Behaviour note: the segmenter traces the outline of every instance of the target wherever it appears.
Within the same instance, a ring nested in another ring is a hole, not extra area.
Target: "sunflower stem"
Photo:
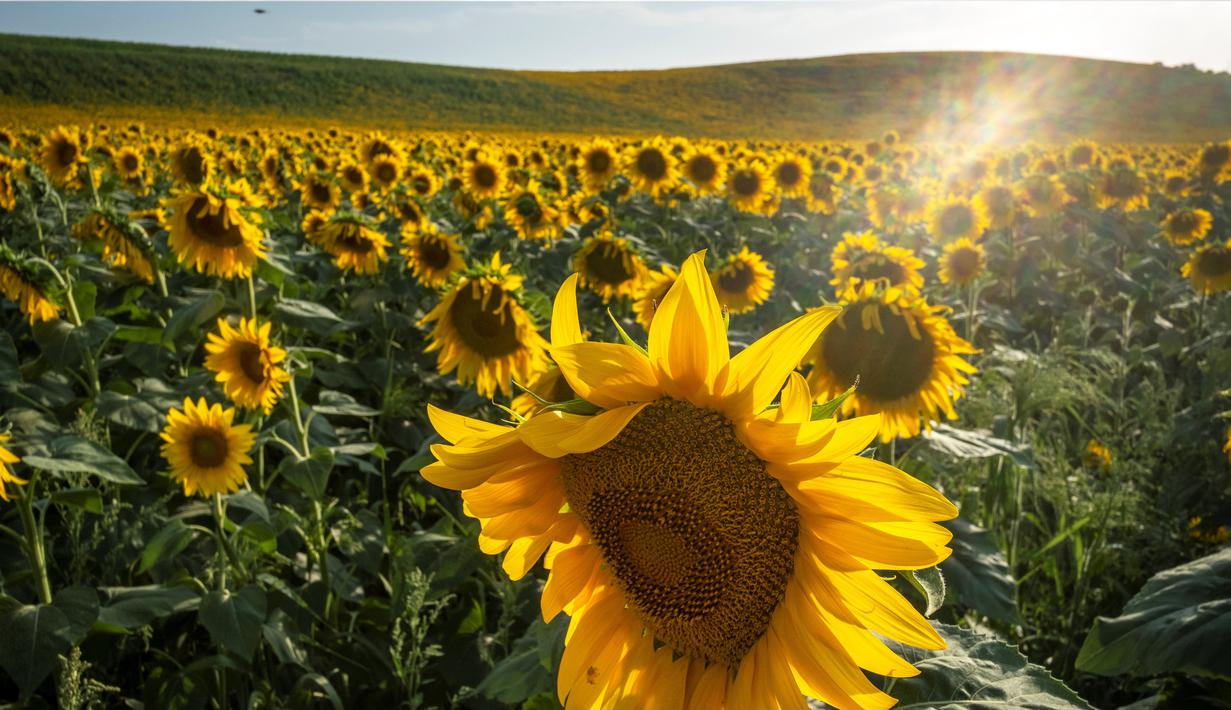
[[[249,317],[255,320],[257,316],[257,305],[254,280],[253,276],[250,273],[246,280],[247,295],[248,303]]]
[[[307,458],[310,453],[310,448],[307,430],[303,421],[295,380],[295,376],[292,371],[288,385],[288,389],[291,397],[291,401],[293,416],[293,423],[300,441],[301,450],[300,452],[303,458]]]
[[[220,591],[225,591],[228,568],[228,564],[239,570],[240,564],[237,555],[226,534],[226,515],[221,494],[215,493],[213,497],[213,509],[217,530],[217,540],[222,553],[219,563],[218,587]]]
[[[44,260],[48,257],[44,235],[41,222],[38,216],[37,208],[32,198],[29,203],[31,218],[34,224],[38,238],[38,244],[41,256]]]
[[[52,603],[52,595],[47,570],[42,528],[35,519],[32,506],[38,471],[35,470],[26,486],[17,488],[17,502],[26,536],[26,546],[31,568],[38,585],[38,595],[41,604],[48,605]]]

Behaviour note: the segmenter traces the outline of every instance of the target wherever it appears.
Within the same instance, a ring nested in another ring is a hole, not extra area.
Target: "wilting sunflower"
[[[312,173],[302,178],[296,186],[300,194],[301,203],[308,209],[330,211],[337,208],[341,199],[341,190],[331,177],[320,173]]]
[[[42,149],[39,154],[40,164],[52,183],[58,186],[67,185],[77,177],[79,168],[88,162],[83,135],[62,126],[55,129],[43,139]]]
[[[10,500],[7,492],[5,488],[7,484],[19,485],[25,485],[27,481],[17,477],[9,467],[20,462],[20,458],[13,454],[3,445],[11,439],[10,435],[6,433],[0,435],[0,499],[6,501]]]
[[[978,240],[991,222],[980,204],[964,197],[952,194],[946,197],[938,197],[932,200],[927,209],[927,219],[929,232],[936,241],[943,244],[963,238]]]
[[[1018,193],[1027,212],[1036,217],[1050,217],[1060,212],[1065,205],[1073,201],[1057,176],[1036,174],[1024,178],[1018,185]]]
[[[1103,172],[1095,179],[1095,188],[1099,207],[1105,210],[1116,205],[1126,212],[1134,211],[1148,207],[1149,203],[1146,178],[1143,174],[1131,167],[1120,167]]]
[[[598,294],[604,303],[634,295],[646,270],[640,257],[626,239],[616,237],[607,232],[587,238],[574,257],[574,271],[580,276],[580,284]]]
[[[253,462],[248,453],[257,437],[248,424],[232,424],[237,410],[216,404],[211,407],[203,397],[196,403],[186,398],[181,409],[171,408],[168,413],[166,426],[160,436],[164,441],[161,450],[162,456],[170,465],[172,478],[183,485],[185,495],[190,496],[198,493],[204,497],[216,494],[235,492],[247,479],[243,465]]]
[[[917,669],[887,650],[872,632],[912,645],[940,649],[945,643],[918,612],[873,570],[930,567],[947,557],[950,533],[934,523],[957,515],[954,507],[936,491],[887,464],[856,456],[875,436],[879,418],[810,420],[811,397],[804,379],[791,371],[838,310],[818,309],[772,332],[731,358],[722,315],[700,253],[689,258],[651,326],[647,351],[631,345],[581,342],[572,276],[557,294],[552,323],[552,355],[575,393],[604,411],[592,417],[549,410],[508,428],[429,408],[429,417],[446,443],[431,448],[437,461],[421,471],[427,481],[462,492],[465,512],[481,521],[480,548],[491,555],[506,551],[503,568],[514,580],[523,577],[543,555],[550,572],[540,603],[544,620],[565,611],[571,618],[556,685],[565,707],[658,707],[719,708],[802,707],[804,694],[839,707],[889,707],[895,703],[864,676],[860,668],[891,677],[915,676]]]
[[[170,200],[168,205],[174,212],[169,227],[168,243],[180,264],[191,264],[193,268],[204,274],[228,279],[248,277],[257,263],[264,258],[266,251],[261,227],[242,212],[241,208],[253,200],[240,182],[237,191],[217,193],[213,190],[183,194]]]
[[[510,265],[502,264],[498,252],[489,264],[469,271],[421,321],[420,325],[434,323],[425,352],[438,352],[437,369],[443,375],[457,370],[456,378],[462,386],[474,383],[480,395],[491,398],[498,389],[506,395],[512,394],[512,381],[529,382],[539,372],[547,368],[546,343],[538,333],[530,315],[518,300],[523,278],[512,273]]]
[[[499,197],[505,189],[506,179],[505,169],[500,163],[487,157],[485,153],[479,152],[465,165],[462,177],[464,189],[476,200]]]
[[[117,175],[125,181],[133,181],[140,180],[144,174],[144,159],[140,152],[130,147],[123,147],[116,151],[112,159],[113,165]]]
[[[745,246],[737,253],[729,257],[710,272],[713,287],[720,305],[733,314],[748,313],[767,300],[774,285],[774,271],[760,255],[751,251]]]
[[[1194,289],[1201,293],[1210,294],[1231,290],[1231,239],[1224,243],[1208,244],[1197,249],[1183,266],[1181,272],[1182,276],[1189,278]]]
[[[215,379],[222,384],[225,394],[238,406],[245,409],[261,410],[268,415],[280,398],[284,383],[290,380],[290,375],[280,365],[287,356],[286,350],[272,345],[270,340],[271,322],[260,325],[253,319],[242,318],[237,329],[233,327],[224,319],[218,319],[218,333],[210,333],[205,347],[208,354],[205,360],[205,367],[216,374]]]
[[[675,157],[671,153],[669,145],[662,138],[654,138],[629,147],[625,152],[625,173],[634,188],[656,198],[675,187],[678,177]]]
[[[99,239],[103,245],[103,259],[115,267],[125,269],[148,283],[153,283],[155,279],[154,263],[155,255],[153,246],[139,228],[112,211],[93,210],[72,228],[72,234],[80,240]]]
[[[681,167],[682,176],[687,182],[692,191],[699,195],[707,195],[716,193],[722,190],[725,183],[727,172],[727,163],[712,149],[703,145],[695,145],[685,155]]]
[[[634,310],[637,320],[648,332],[658,306],[664,299],[668,291],[678,278],[678,273],[673,266],[663,264],[658,271],[648,270],[644,276],[634,304]]]
[[[974,199],[977,210],[981,210],[988,220],[988,229],[1003,229],[1012,225],[1017,215],[1017,196],[1012,188],[1006,185],[995,184],[985,187],[976,194]]]
[[[732,166],[728,176],[727,187],[728,202],[739,211],[758,214],[771,215],[776,211],[775,187],[773,179],[761,161],[757,159],[740,161]]]
[[[359,214],[350,212],[339,212],[330,216],[328,222],[318,229],[317,238],[321,248],[333,256],[337,266],[344,271],[352,271],[362,274],[375,274],[379,272],[380,267],[388,258],[387,252],[391,245],[387,237],[373,227],[366,218]]]
[[[1212,215],[1204,209],[1184,207],[1170,213],[1162,220],[1162,234],[1171,243],[1177,245],[1187,245],[1204,239],[1212,227]]]
[[[606,188],[619,169],[619,158],[614,146],[608,141],[597,137],[588,143],[580,150],[576,160],[577,173],[584,187],[591,192],[600,192]]]
[[[530,180],[525,187],[510,194],[504,206],[504,218],[514,229],[520,238],[525,239],[551,240],[562,236],[562,226],[560,219],[560,212],[543,196],[540,185],[535,180]]]
[[[432,223],[425,223],[421,226],[403,225],[401,233],[403,245],[401,252],[413,276],[425,287],[434,289],[444,285],[455,275],[465,268],[461,247],[455,235],[443,233]]]
[[[835,286],[838,292],[842,293],[852,281],[881,281],[890,286],[917,293],[923,287],[924,279],[920,271],[925,265],[910,249],[882,244],[874,233],[866,231],[861,233],[845,233],[840,243],[834,248],[831,258],[833,275],[830,284]]]
[[[959,239],[944,246],[938,277],[945,284],[965,285],[974,280],[982,271],[985,263],[984,248],[972,240],[966,239]]]
[[[209,179],[213,169],[213,161],[202,142],[195,138],[191,138],[174,148],[168,156],[168,160],[171,173],[176,184],[187,187],[196,187],[201,185]]]
[[[960,356],[976,352],[970,344],[956,335],[948,321],[920,297],[904,295],[901,290],[879,288],[872,282],[848,289],[841,299],[846,307],[838,321],[817,341],[806,358],[813,368],[807,377],[817,398],[822,401],[839,396],[858,381],[856,391],[841,405],[844,416],[881,412],[880,439],[886,443],[897,437],[913,437],[943,414],[951,419],[957,417],[952,405],[968,382],[964,374],[977,371]]]
[[[0,242],[0,291],[9,300],[15,302],[28,318],[31,325],[56,318],[62,309],[52,297],[49,285],[41,278],[30,264],[6,246]]]

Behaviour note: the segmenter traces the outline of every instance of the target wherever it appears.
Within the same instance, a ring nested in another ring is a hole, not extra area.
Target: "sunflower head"
[[[968,239],[962,239],[949,243],[944,247],[938,276],[943,284],[965,285],[977,278],[983,269],[985,261],[984,249],[980,244]]]
[[[1017,196],[1011,187],[1001,184],[991,184],[979,191],[975,196],[976,210],[981,210],[988,220],[988,227],[992,229],[1003,229],[1012,225],[1017,215]]]
[[[979,203],[958,195],[950,195],[946,197],[937,197],[930,203],[926,214],[930,233],[937,242],[946,243],[962,238],[978,240],[991,222]]]
[[[829,172],[815,171],[809,181],[808,190],[805,196],[805,205],[810,212],[822,214],[832,214],[842,196],[842,191],[837,185],[835,180]]]
[[[361,274],[376,274],[388,257],[388,250],[391,245],[387,237],[373,226],[369,219],[355,212],[338,212],[331,214],[328,220],[316,233],[318,242],[321,248],[333,256],[337,266],[344,271],[351,271]]]
[[[57,318],[62,308],[48,278],[44,277],[29,260],[0,243],[0,293],[16,304],[27,317],[31,325]]]
[[[748,313],[767,300],[774,285],[774,270],[761,255],[751,251],[745,246],[737,253],[730,256],[710,272],[711,281],[719,303],[732,314]]]
[[[674,267],[664,264],[657,270],[647,270],[643,277],[641,285],[635,297],[634,310],[638,323],[648,331],[658,306],[678,277],[678,273]]]
[[[729,173],[727,183],[727,196],[731,206],[740,211],[766,215],[771,215],[776,211],[778,206],[775,193],[776,187],[772,176],[761,160],[754,158],[739,161],[733,165]]]
[[[671,148],[663,138],[653,138],[628,147],[625,152],[624,165],[625,172],[634,188],[656,198],[675,187],[678,177],[677,159],[672,153]]]
[[[1036,217],[1049,217],[1057,214],[1073,199],[1057,176],[1036,174],[1024,178],[1018,185],[1018,194],[1022,204],[1029,213]]]
[[[153,246],[142,229],[132,221],[131,214],[127,219],[113,209],[94,209],[72,228],[73,235],[84,241],[96,239],[102,242],[104,261],[115,267],[125,269],[148,283],[155,282],[156,253]]]
[[[725,160],[713,150],[703,145],[695,145],[685,156],[681,165],[682,175],[690,187],[696,194],[703,195],[712,194],[721,190],[725,182],[727,173],[727,165]]]
[[[208,187],[196,192],[185,193],[169,200],[168,205],[173,212],[169,227],[168,244],[181,264],[189,264],[196,270],[207,275],[225,278],[246,278],[266,253],[259,216],[248,209],[255,204],[255,199],[242,181],[223,188]]]
[[[138,181],[144,176],[145,168],[144,158],[140,152],[131,147],[123,147],[116,151],[112,158],[113,165],[117,175],[122,179],[128,181]]]
[[[915,292],[923,288],[924,280],[920,270],[926,264],[909,249],[882,244],[874,233],[867,231],[859,233],[845,233],[842,240],[835,248],[831,256],[833,277],[830,282],[841,294],[851,283],[870,282],[880,282],[885,285]]]
[[[1148,207],[1149,203],[1146,178],[1143,174],[1131,167],[1117,167],[1103,172],[1097,177],[1095,186],[1099,207],[1105,209],[1117,206],[1128,212],[1134,211]]]
[[[434,289],[443,286],[455,275],[464,270],[465,264],[462,255],[462,249],[456,235],[443,233],[432,223],[426,222],[421,226],[404,224],[401,232],[403,245],[401,252],[412,274],[422,286]]]
[[[577,156],[575,162],[577,173],[586,189],[592,192],[599,192],[605,189],[611,180],[619,170],[619,159],[615,147],[608,141],[597,137],[582,147]]]
[[[604,302],[630,297],[636,293],[646,269],[639,255],[626,239],[616,237],[608,231],[587,238],[574,257],[574,270],[579,276],[579,283],[598,294]]]
[[[485,153],[478,152],[465,165],[462,177],[464,189],[476,200],[499,197],[504,191],[507,182],[507,178],[504,166],[497,160],[489,158]]]
[[[1195,250],[1181,269],[1182,275],[1190,279],[1194,289],[1205,294],[1213,294],[1231,290],[1231,239],[1223,243],[1208,244]]]
[[[270,339],[271,323],[259,325],[255,319],[241,319],[237,328],[233,327],[224,319],[218,320],[218,332],[209,334],[206,349],[205,367],[216,374],[215,378],[223,387],[226,394],[238,407],[270,413],[280,397],[284,383],[290,380],[290,375],[281,365],[287,354],[284,349],[273,346]]]
[[[505,204],[504,211],[505,220],[514,228],[520,238],[531,240],[549,240],[562,237],[561,213],[543,193],[538,181],[530,180],[524,187],[510,194]]]
[[[63,187],[77,178],[79,168],[88,162],[87,154],[88,144],[83,133],[62,126],[55,129],[43,139],[43,144],[39,155],[42,168],[55,185]]]
[[[1203,240],[1209,232],[1212,225],[1212,216],[1208,211],[1198,208],[1185,207],[1176,210],[1165,216],[1162,222],[1162,234],[1170,243],[1182,246]]]
[[[244,465],[253,462],[248,453],[256,438],[249,424],[233,424],[236,410],[216,404],[211,406],[202,398],[195,402],[185,398],[182,409],[172,408],[168,413],[166,426],[161,434],[163,440],[162,455],[169,465],[172,478],[183,486],[185,496],[199,494],[204,497],[237,491],[247,478]]]
[[[301,202],[307,209],[330,211],[337,208],[341,199],[341,190],[337,183],[328,175],[318,172],[314,172],[303,177],[297,184]]]
[[[1231,167],[1231,142],[1209,143],[1201,149],[1196,160],[1196,165],[1201,176],[1208,179],[1215,178],[1228,172]]]
[[[381,191],[388,191],[396,184],[402,173],[403,167],[400,161],[392,155],[378,155],[366,164],[373,185]]]

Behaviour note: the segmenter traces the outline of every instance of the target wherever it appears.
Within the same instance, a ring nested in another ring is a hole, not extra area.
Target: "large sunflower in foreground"
[[[641,258],[626,239],[616,237],[607,232],[587,238],[574,257],[574,271],[579,275],[581,285],[597,293],[604,302],[631,296],[636,292],[645,269]]]
[[[287,356],[286,350],[272,345],[270,340],[271,322],[259,325],[256,319],[240,319],[239,328],[234,328],[224,319],[218,319],[218,333],[210,333],[205,348],[208,354],[205,360],[205,367],[216,374],[216,380],[221,383],[227,396],[239,407],[270,413],[281,395],[284,383],[290,380],[290,374],[279,365]]]
[[[798,318],[730,357],[723,318],[700,253],[688,258],[650,328],[648,350],[632,345],[582,342],[576,309],[575,276],[564,282],[554,305],[551,352],[574,393],[604,411],[590,416],[546,410],[511,428],[428,408],[432,424],[447,443],[431,447],[437,461],[422,470],[425,479],[462,492],[464,510],[481,521],[480,548],[490,554],[505,552],[504,568],[514,580],[523,577],[543,556],[550,573],[540,603],[548,621],[564,610],[571,618],[557,678],[558,696],[567,708],[618,707],[732,708],[803,707],[803,694],[842,708],[888,708],[895,703],[866,678],[859,668],[890,677],[914,676],[918,670],[888,650],[874,634],[935,650],[945,645],[926,620],[874,570],[922,568],[947,558],[950,533],[936,523],[957,513],[939,493],[889,465],[858,456],[876,435],[879,417],[811,421],[811,394],[794,367],[839,310],[822,308]]]
[[[251,199],[248,193],[241,189],[239,195],[217,194],[213,191],[190,192],[171,199],[168,205],[174,212],[170,222],[168,244],[181,264],[189,264],[199,272],[224,278],[247,278],[266,252],[262,229],[240,210]]]
[[[859,233],[845,233],[841,242],[834,248],[831,258],[833,276],[830,282],[840,294],[853,279],[860,281],[884,281],[888,285],[918,292],[924,286],[924,279],[920,271],[925,265],[910,249],[882,244],[874,233],[867,231]]]
[[[528,311],[517,301],[523,278],[511,272],[511,265],[502,264],[497,252],[489,265],[476,269],[462,277],[437,305],[420,321],[420,325],[434,323],[425,352],[438,352],[437,368],[441,375],[456,371],[457,380],[462,386],[474,383],[479,394],[490,398],[498,389],[507,395],[512,393],[512,382],[529,383],[535,374],[547,368],[547,344],[539,334]]]
[[[5,488],[6,484],[20,485],[24,485],[28,482],[19,478],[9,469],[9,466],[20,462],[20,458],[13,454],[3,446],[10,438],[10,434],[0,434],[0,500],[9,501],[8,493]]]
[[[1224,243],[1208,244],[1196,250],[1182,267],[1181,274],[1190,279],[1194,289],[1205,294],[1212,294],[1231,290],[1231,239]]]
[[[404,225],[401,230],[403,246],[400,252],[406,260],[408,268],[421,285],[428,288],[437,288],[444,285],[453,275],[462,271],[465,267],[461,248],[456,235],[441,232],[436,226],[426,221],[422,226]]]
[[[843,415],[882,414],[879,430],[881,441],[888,442],[897,437],[913,437],[943,414],[951,419],[956,417],[953,404],[969,381],[964,376],[977,370],[961,357],[976,351],[969,343],[957,336],[946,319],[919,297],[905,294],[900,290],[879,288],[871,282],[849,288],[841,298],[847,309],[816,343],[806,357],[813,367],[807,378],[816,397],[823,401],[840,395],[858,382],[855,392],[842,403]]]
[[[162,456],[170,465],[172,478],[182,484],[185,495],[191,496],[197,493],[207,497],[215,494],[235,492],[247,477],[243,465],[253,462],[248,453],[257,437],[248,424],[234,424],[235,409],[215,404],[211,407],[202,397],[197,403],[185,398],[182,410],[173,408],[168,413],[166,426],[160,436],[164,441],[161,450]]]
[[[745,246],[737,253],[730,256],[710,272],[712,284],[720,305],[728,309],[734,315],[749,312],[767,300],[773,288],[775,273],[773,269],[761,255],[751,251]]]

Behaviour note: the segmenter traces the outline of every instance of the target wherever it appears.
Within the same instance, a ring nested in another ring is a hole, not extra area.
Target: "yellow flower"
[[[925,262],[915,256],[912,250],[901,247],[883,245],[873,232],[866,231],[859,233],[845,233],[841,241],[835,248],[831,256],[833,276],[830,281],[841,294],[853,280],[857,282],[882,280],[890,286],[899,287],[916,293],[923,287],[924,279],[919,270],[925,266]]]
[[[685,155],[681,168],[682,175],[693,192],[698,195],[710,195],[721,191],[724,187],[727,173],[727,163],[712,149],[703,145],[696,145]]]
[[[92,211],[72,228],[72,234],[80,240],[99,239],[103,244],[103,259],[115,267],[125,269],[148,283],[153,283],[155,279],[153,247],[146,242],[145,237],[129,223],[122,222],[118,225],[108,215],[98,211]]]
[[[648,332],[658,305],[662,302],[668,291],[675,282],[679,274],[672,265],[663,264],[658,271],[648,270],[643,279],[641,287],[638,292],[634,306],[637,321]]]
[[[9,300],[17,303],[22,312],[27,316],[31,325],[57,318],[62,308],[52,298],[46,287],[42,285],[28,265],[6,247],[0,243],[0,291]]]
[[[238,407],[262,411],[268,415],[280,398],[284,383],[290,380],[290,375],[278,364],[285,360],[287,353],[284,349],[270,345],[271,322],[259,326],[255,319],[240,319],[239,328],[234,328],[224,319],[218,319],[218,333],[210,333],[205,347],[208,354],[205,360],[205,367],[216,374],[215,379],[222,384],[225,393]]]
[[[1096,439],[1091,439],[1087,444],[1082,456],[1082,465],[1089,469],[1105,469],[1111,466],[1112,460],[1112,456],[1110,451],[1106,446]]]
[[[1199,174],[1205,179],[1217,179],[1231,168],[1231,142],[1209,143],[1202,148],[1197,157],[1197,166]]]
[[[200,186],[209,180],[213,167],[213,162],[202,141],[196,138],[189,138],[186,142],[176,147],[168,157],[169,166],[176,184],[192,188]]]
[[[640,257],[626,239],[615,237],[609,233],[602,233],[586,239],[575,255],[573,261],[574,271],[580,276],[580,284],[598,294],[604,303],[631,296],[635,293],[645,272],[645,268]]]
[[[981,211],[988,218],[988,229],[1003,229],[1012,225],[1017,215],[1017,198],[1012,188],[1005,185],[995,184],[986,187],[979,191],[974,198],[976,209]]]
[[[838,310],[822,308],[776,329],[731,358],[721,312],[700,253],[688,258],[651,325],[648,348],[582,341],[576,309],[576,276],[567,280],[555,299],[551,352],[573,392],[603,411],[591,416],[552,411],[538,413],[514,429],[428,408],[432,424],[447,443],[431,447],[437,461],[421,471],[427,481],[462,492],[465,512],[481,523],[479,547],[490,555],[505,552],[503,567],[514,580],[522,577],[542,558],[550,573],[540,601],[544,620],[563,612],[571,617],[557,680],[558,699],[568,707],[798,707],[804,694],[839,707],[889,707],[894,704],[859,669],[893,677],[913,676],[919,671],[889,651],[870,630],[904,643],[938,650],[945,644],[923,617],[873,570],[929,567],[948,557],[950,533],[935,522],[954,517],[956,509],[937,492],[893,467],[858,455],[875,436],[879,418],[810,421],[812,395],[794,367]]]
[[[1067,192],[1057,176],[1039,174],[1024,178],[1018,185],[1018,193],[1025,208],[1032,215],[1038,217],[1048,217],[1056,214],[1062,210],[1065,205],[1073,200]]]
[[[541,193],[541,188],[537,181],[530,180],[525,187],[511,194],[505,204],[504,211],[505,220],[514,228],[520,238],[529,239],[551,240],[560,237],[562,233],[559,210],[549,203]]]
[[[946,243],[960,239],[978,240],[990,224],[990,220],[979,202],[973,202],[965,197],[951,195],[943,198],[938,197],[929,204],[927,211],[927,220],[930,233],[937,242]]]
[[[727,198],[732,207],[743,212],[771,215],[776,211],[778,206],[774,193],[775,188],[773,180],[760,160],[742,160],[733,166],[729,174],[727,184]]]
[[[938,275],[941,282],[945,284],[966,285],[975,279],[982,271],[985,263],[984,248],[980,245],[968,239],[960,239],[945,245],[941,259],[941,264]]]
[[[782,155],[775,160],[772,171],[772,178],[785,197],[803,197],[807,193],[812,174],[812,164],[803,158],[793,155]]]
[[[774,284],[774,271],[759,254],[749,251],[747,247],[742,247],[740,252],[731,256],[724,262],[713,269],[710,274],[714,290],[720,304],[733,314],[750,312],[768,299]]]
[[[609,141],[600,138],[596,138],[587,143],[579,152],[576,162],[576,166],[583,186],[591,192],[600,192],[606,188],[619,169],[619,160],[615,149]]]
[[[401,252],[413,276],[425,287],[434,289],[446,284],[452,276],[462,271],[465,267],[461,247],[455,235],[443,233],[431,223],[424,223],[421,227],[408,224],[402,226],[403,245]]]
[[[1170,213],[1162,221],[1162,234],[1172,244],[1181,246],[1191,244],[1204,239],[1212,227],[1212,215],[1204,209],[1184,207]]]
[[[0,499],[6,501],[10,500],[7,492],[5,488],[6,484],[21,485],[25,485],[27,481],[19,478],[11,471],[9,467],[20,462],[20,458],[10,452],[10,451],[2,445],[10,440],[10,434],[0,434]]]
[[[127,181],[139,180],[144,175],[144,159],[138,151],[130,147],[124,147],[115,152],[113,159],[113,164],[117,175]]]
[[[384,234],[372,228],[362,216],[352,213],[336,213],[329,218],[328,222],[318,229],[317,238],[321,248],[334,257],[336,266],[344,271],[351,271],[361,274],[377,274],[381,265],[388,259],[387,250],[392,246]]]
[[[943,415],[951,419],[957,417],[952,403],[961,396],[963,387],[969,382],[963,374],[977,371],[960,356],[976,352],[970,344],[956,335],[937,307],[930,307],[921,297],[904,295],[899,289],[882,289],[867,281],[843,294],[845,309],[839,319],[811,349],[806,359],[813,367],[807,379],[820,402],[836,397],[858,382],[857,390],[841,405],[843,415],[881,414],[880,439],[886,443],[897,437],[914,437]]]
[[[835,180],[827,173],[818,171],[813,173],[809,181],[805,202],[807,209],[811,212],[822,214],[832,214],[842,196],[842,191],[836,184]]]
[[[478,200],[498,197],[504,191],[506,179],[503,167],[498,163],[487,158],[485,154],[479,152],[472,160],[468,162],[463,173],[463,184],[466,191],[474,198]]]
[[[1189,278],[1194,289],[1205,294],[1212,294],[1231,290],[1231,239],[1224,243],[1215,243],[1202,246],[1192,253],[1188,260],[1182,267],[1181,272],[1182,276]]]
[[[675,187],[678,177],[675,159],[665,141],[660,138],[653,138],[628,148],[625,153],[625,171],[633,187],[656,198]]]
[[[427,199],[434,195],[440,188],[440,181],[436,174],[427,168],[421,167],[410,172],[408,179],[408,184],[413,193],[423,199]]]
[[[1099,207],[1105,209],[1119,205],[1126,213],[1148,207],[1149,201],[1145,176],[1131,167],[1122,167],[1105,171],[1096,178],[1095,185]]]
[[[547,368],[546,343],[538,333],[529,314],[517,300],[523,277],[512,274],[510,265],[502,264],[497,252],[490,265],[462,278],[421,321],[419,325],[434,324],[425,353],[438,352],[437,369],[443,375],[457,370],[457,381],[464,386],[474,383],[480,395],[492,397],[498,389],[506,395],[512,394],[512,381],[528,382],[539,372]]]
[[[62,126],[56,128],[45,138],[39,155],[41,166],[53,184],[60,186],[65,186],[76,179],[80,167],[87,163],[83,135]]]
[[[183,485],[185,495],[199,494],[206,497],[216,494],[234,492],[247,478],[243,465],[253,462],[248,453],[257,437],[248,424],[232,424],[237,410],[216,404],[211,407],[203,397],[195,405],[191,399],[184,399],[183,410],[172,408],[168,413],[167,424],[160,437],[164,440],[161,450],[162,456],[170,465],[172,478]]]
[[[263,243],[263,231],[240,211],[245,201],[240,197],[215,194],[211,191],[183,194],[170,200],[168,205],[174,212],[169,227],[168,243],[180,264],[189,264],[196,270],[207,275],[229,279],[249,277],[257,263],[265,257],[266,249]]]
[[[328,176],[318,173],[313,173],[300,180],[297,184],[301,202],[306,208],[327,211],[335,210],[341,201],[341,192],[339,186]]]
[[[398,181],[403,169],[401,164],[393,155],[381,155],[372,159],[366,167],[373,182],[383,191],[389,190]]]

